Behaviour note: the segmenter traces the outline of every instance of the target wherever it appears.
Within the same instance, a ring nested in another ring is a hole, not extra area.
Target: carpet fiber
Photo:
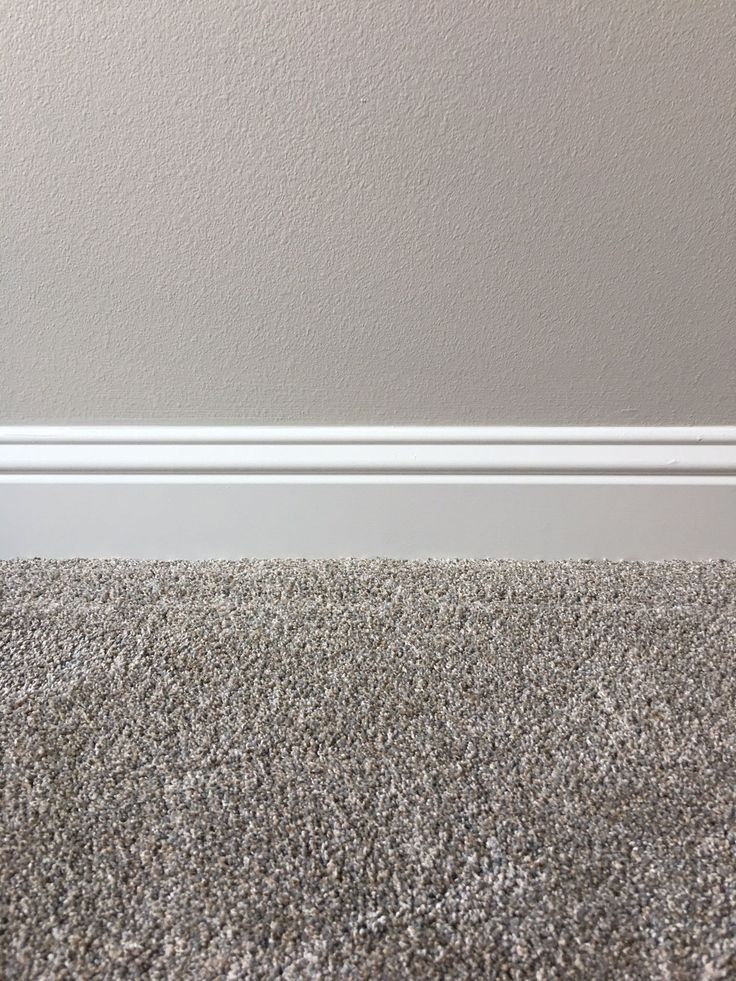
[[[0,867],[3,978],[704,978],[736,978],[736,565],[724,563],[301,562],[171,563],[21,561],[0,563],[3,791]]]

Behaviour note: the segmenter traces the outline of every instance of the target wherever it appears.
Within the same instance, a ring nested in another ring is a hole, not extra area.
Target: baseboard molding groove
[[[0,427],[0,556],[185,558],[390,556],[399,558],[440,557],[691,559],[736,558],[736,427]]]

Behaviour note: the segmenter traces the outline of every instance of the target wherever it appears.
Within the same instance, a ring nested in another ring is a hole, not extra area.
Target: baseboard
[[[736,558],[736,427],[539,428],[535,427],[0,427],[0,556],[182,558],[394,556],[399,558],[442,557],[690,559]]]

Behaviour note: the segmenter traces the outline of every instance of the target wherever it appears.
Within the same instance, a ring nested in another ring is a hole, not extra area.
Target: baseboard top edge
[[[299,427],[295,428],[151,427],[0,427],[0,475],[27,474],[255,474],[475,475],[492,474],[566,475],[601,474],[668,476],[736,476],[736,427],[544,428],[518,427],[481,428],[445,427]]]
[[[247,445],[251,444],[290,445],[399,445],[422,444],[447,445],[569,445],[574,444],[611,445],[736,445],[736,426],[555,426],[545,427],[523,426],[187,426],[0,426],[0,445],[119,445]]]

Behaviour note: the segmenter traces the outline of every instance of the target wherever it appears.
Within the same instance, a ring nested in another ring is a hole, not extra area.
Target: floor
[[[3,782],[0,882],[4,939],[0,948],[0,976],[7,978],[731,978],[736,976],[736,567],[735,563],[628,563],[400,562],[378,561],[173,563],[19,561],[0,563],[0,736]]]

